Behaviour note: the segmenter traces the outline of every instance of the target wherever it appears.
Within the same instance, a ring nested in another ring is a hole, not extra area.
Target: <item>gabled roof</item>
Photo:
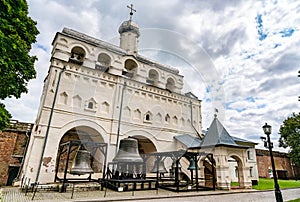
[[[186,134],[182,134],[184,135],[180,135],[174,136],[174,138],[186,146],[186,148],[199,148],[201,145],[201,140],[199,138],[191,136],[192,135]]]
[[[258,143],[247,140],[240,138],[232,136],[231,136],[234,140],[236,142],[241,142],[246,143],[253,144],[257,145]]]
[[[239,146],[235,141],[233,138],[227,131],[217,118],[218,117],[215,117],[208,130],[202,142],[201,147],[212,146],[222,145],[235,146],[235,147]]]
[[[220,146],[239,147],[248,148],[251,144],[251,146],[256,144],[258,144],[241,138],[231,136],[217,118],[218,117],[215,117],[204,137],[202,140],[198,137],[194,137],[188,134],[179,135],[173,137],[190,149],[193,148],[209,147]],[[242,143],[247,143],[245,144],[240,144]]]

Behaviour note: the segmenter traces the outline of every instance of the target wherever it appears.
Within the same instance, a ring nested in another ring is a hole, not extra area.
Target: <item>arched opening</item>
[[[238,188],[243,188],[244,186],[244,179],[243,172],[242,163],[239,157],[235,156],[230,156],[230,157],[228,160],[230,176],[230,185],[231,189]]]
[[[200,180],[200,184],[205,187],[209,188],[213,188],[213,184],[217,182],[212,178],[215,177],[216,179],[216,168],[215,161],[213,158],[212,160],[214,163],[212,164],[211,160],[207,158],[206,156],[199,161],[200,172],[200,176],[205,180]],[[213,165],[214,164],[214,168]]]
[[[98,57],[98,61],[100,64],[101,65],[106,67],[110,66],[111,62],[111,60],[110,56],[105,53],[100,53]]]
[[[139,154],[145,154],[150,153],[157,152],[157,150],[155,146],[151,140],[143,136],[138,135],[133,137],[138,140],[138,146]],[[153,167],[154,157],[150,157],[146,162],[146,172],[149,173],[152,169]]]
[[[167,79],[166,89],[172,92],[174,91],[175,87],[175,83],[174,79],[170,78]]]
[[[104,165],[104,161],[105,157],[101,151],[96,148],[91,144],[86,144],[82,147],[72,148],[69,154],[69,160],[67,163],[67,152],[62,152],[58,151],[57,156],[56,164],[57,172],[57,177],[62,178],[65,171],[66,166],[68,166],[68,174],[71,178],[75,178],[79,176],[69,174],[69,172],[72,168],[77,154],[80,149],[87,150],[90,154],[90,158],[86,162],[90,163],[90,165],[94,173],[93,175],[97,178],[101,178],[103,173]],[[80,127],[75,127],[67,131],[62,137],[60,141],[58,146],[71,141],[80,141],[83,143],[104,143],[103,137],[94,129],[87,126],[78,126]]]
[[[84,49],[78,46],[77,46],[73,48],[72,47],[71,53],[71,57],[69,58],[69,62],[80,65],[84,64],[83,63],[83,61],[85,57],[85,53]]]
[[[111,64],[111,58],[108,54],[104,53],[100,53],[97,60],[96,66],[95,68],[102,71],[107,71],[109,67]]]
[[[148,74],[148,80],[147,78],[146,82],[153,85],[157,84],[157,83],[159,79],[159,75],[157,71],[153,69],[151,69]]]
[[[122,75],[129,77],[133,77],[136,72],[137,66],[138,66],[136,62],[135,61],[131,59],[127,59],[125,62],[124,66],[125,70],[123,70]]]

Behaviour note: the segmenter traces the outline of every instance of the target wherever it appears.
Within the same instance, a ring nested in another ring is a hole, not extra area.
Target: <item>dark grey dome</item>
[[[125,21],[120,25],[119,29],[119,33],[121,34],[125,32],[132,32],[138,35],[136,36],[139,37],[140,35],[139,26],[134,22],[130,20],[126,21]]]

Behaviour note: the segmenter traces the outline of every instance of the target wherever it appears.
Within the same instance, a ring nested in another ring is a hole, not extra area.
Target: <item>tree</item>
[[[0,100],[13,96],[19,99],[22,93],[27,93],[27,85],[29,80],[35,78],[36,74],[34,67],[34,63],[37,58],[28,54],[31,49],[31,45],[36,41],[36,36],[40,33],[36,27],[36,22],[31,19],[28,15],[28,6],[26,0],[0,0],[0,73]],[[7,111],[1,102],[0,113],[0,131],[8,125],[11,115]]]
[[[289,147],[290,149],[288,156],[289,154],[289,156],[296,165],[300,165],[300,113],[296,114],[297,113],[293,113],[290,117],[283,121],[283,126],[282,124],[279,131],[280,137],[279,142],[279,146],[285,148]]]

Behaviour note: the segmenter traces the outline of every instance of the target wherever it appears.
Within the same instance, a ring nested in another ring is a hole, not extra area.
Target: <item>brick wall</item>
[[[32,125],[30,124],[28,129],[28,123],[19,123],[21,122],[14,121],[9,128],[8,128],[2,132],[0,132],[0,186],[6,185],[8,180],[10,169],[10,168],[14,167],[15,168],[20,167],[22,161],[27,139],[26,132],[27,130],[27,134],[30,129]]]
[[[17,138],[18,134],[17,132],[3,132],[1,133],[0,134],[0,185],[6,185],[6,184],[8,177],[8,172],[9,164],[13,161],[11,156],[13,155],[14,150],[14,146],[16,143]]]
[[[286,178],[290,179],[291,178],[295,178],[294,172],[292,167],[292,163],[290,159],[287,155],[287,153],[280,152],[276,151],[273,151],[273,155],[275,163],[275,167],[277,171],[279,179],[280,178]],[[256,154],[258,171],[259,177],[267,178],[271,178],[270,177],[268,170],[269,168],[272,169],[271,161],[270,157],[269,152],[268,150],[264,150],[256,149]]]

